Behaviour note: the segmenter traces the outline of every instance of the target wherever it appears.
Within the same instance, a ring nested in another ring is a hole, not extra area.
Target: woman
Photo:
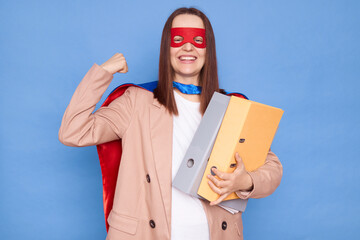
[[[158,86],[153,93],[137,87],[129,87],[123,95],[110,103],[107,107],[103,107],[92,114],[96,104],[101,98],[116,72],[127,73],[126,59],[120,54],[116,54],[101,66],[94,64],[79,85],[64,115],[59,134],[60,142],[70,146],[89,146],[111,141],[121,138],[123,150],[116,187],[113,207],[108,220],[110,226],[107,239],[224,239],[243,239],[241,213],[232,214],[216,205],[230,193],[235,191],[241,199],[264,197],[271,194],[279,185],[282,174],[282,167],[277,157],[270,150],[264,166],[253,172],[245,172],[240,156],[235,156],[239,166],[233,174],[227,174],[214,170],[221,180],[210,177],[209,183],[213,190],[221,195],[217,201],[209,203],[182,193],[172,187],[171,183],[188,146],[214,91],[219,91],[214,35],[208,18],[197,9],[180,8],[173,12],[165,24],[161,42]],[[173,87],[174,82],[185,84],[185,88],[195,91],[187,94],[180,91],[181,87]],[[201,86],[201,89],[193,86]],[[200,95],[196,91],[201,91]]]

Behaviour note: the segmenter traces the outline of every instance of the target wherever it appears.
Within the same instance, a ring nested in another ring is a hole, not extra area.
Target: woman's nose
[[[193,44],[189,42],[188,42],[184,44],[183,45],[183,50],[190,51],[193,49]]]

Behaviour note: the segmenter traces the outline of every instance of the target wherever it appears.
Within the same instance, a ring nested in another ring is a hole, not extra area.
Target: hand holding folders
[[[212,190],[221,196],[218,199],[210,203],[210,205],[215,205],[223,201],[227,196],[236,191],[248,191],[252,190],[253,186],[252,178],[246,170],[243,162],[240,156],[236,152],[235,156],[236,162],[236,167],[233,173],[229,173],[221,172],[216,168],[212,168],[211,171],[215,175],[209,174],[207,176],[210,181],[208,183]]]
[[[200,196],[210,201],[214,201],[219,198],[219,194],[213,192],[209,185],[207,175],[211,174],[211,168],[216,167],[219,171],[230,173],[234,171],[236,166],[235,153],[238,152],[244,163],[246,171],[253,171],[264,164],[267,154],[281,118],[283,110],[233,96],[231,97],[215,92],[212,98],[186,153],[174,180],[173,185],[182,191],[191,195],[198,197]],[[220,203],[222,205],[244,211],[246,205],[246,201],[239,199],[235,193],[231,193],[225,200],[230,200]]]

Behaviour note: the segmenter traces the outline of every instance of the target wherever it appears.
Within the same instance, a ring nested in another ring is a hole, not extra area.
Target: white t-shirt
[[[209,228],[205,212],[200,201],[200,200],[182,192],[172,186],[171,238],[173,240],[209,240]],[[177,116],[173,115],[173,138],[172,161],[172,180],[174,179],[188,147],[199,124],[202,117],[200,110],[200,102],[192,102],[184,98],[174,91],[175,99],[179,115]]]

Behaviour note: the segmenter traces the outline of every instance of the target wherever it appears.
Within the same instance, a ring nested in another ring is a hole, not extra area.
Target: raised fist
[[[111,74],[115,74],[117,72],[121,73],[125,73],[128,72],[128,67],[124,56],[120,53],[116,53],[109,59],[104,63],[100,66],[103,68],[107,71],[111,73]]]

